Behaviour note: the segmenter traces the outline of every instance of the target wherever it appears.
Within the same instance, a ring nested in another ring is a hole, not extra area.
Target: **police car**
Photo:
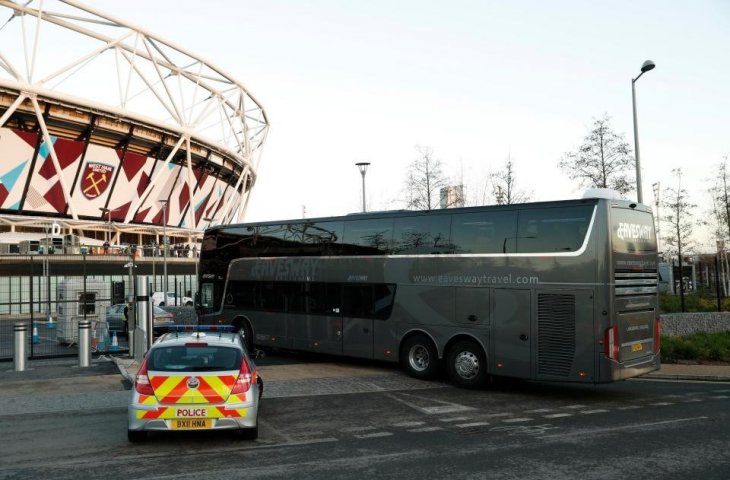
[[[239,334],[232,331],[230,326],[174,326],[151,346],[136,376],[128,410],[128,438],[130,442],[144,441],[148,431],[224,430],[236,430],[244,438],[254,440],[258,437],[258,408],[263,389],[263,384]]]

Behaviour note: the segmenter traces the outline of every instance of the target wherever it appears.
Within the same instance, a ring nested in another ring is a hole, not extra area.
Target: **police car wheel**
[[[128,441],[132,443],[136,443],[141,442],[145,440],[147,436],[147,432],[143,431],[128,430]]]

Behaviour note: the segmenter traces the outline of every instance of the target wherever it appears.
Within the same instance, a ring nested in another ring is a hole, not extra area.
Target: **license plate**
[[[171,429],[179,430],[194,429],[208,429],[212,428],[212,419],[171,419]]]
[[[631,347],[631,351],[634,352],[638,352],[643,350],[643,348],[642,344],[638,343],[639,344],[633,344]]]

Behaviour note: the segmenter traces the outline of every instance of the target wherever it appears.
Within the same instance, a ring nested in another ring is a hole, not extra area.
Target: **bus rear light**
[[[604,336],[604,353],[609,359],[613,360],[618,361],[619,355],[618,327],[615,325],[606,329]]]
[[[654,348],[654,352],[659,354],[661,345],[660,333],[661,335],[660,319],[656,317],[655,324],[655,329]]]

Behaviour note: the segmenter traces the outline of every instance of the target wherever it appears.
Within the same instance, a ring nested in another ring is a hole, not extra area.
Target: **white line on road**
[[[408,432],[417,433],[421,433],[439,431],[443,430],[443,428],[442,427],[434,426],[428,426],[430,427],[425,427],[413,429],[408,430]]]
[[[555,414],[550,414],[542,416],[545,418],[551,418],[549,419],[568,417],[573,416],[573,414],[571,413],[557,413]]]
[[[627,425],[618,427],[593,429],[589,430],[583,430],[575,432],[562,433],[558,434],[541,436],[542,439],[550,438],[583,436],[604,433],[616,432],[626,430],[640,429],[657,426],[666,425],[702,420],[706,420],[710,417],[704,416],[679,419],[648,423]]]
[[[390,432],[376,432],[372,433],[359,435],[354,435],[354,437],[360,439],[379,438],[384,437],[391,436],[394,434]]]
[[[532,418],[524,417],[520,417],[516,418],[511,418],[502,420],[502,422],[507,423],[517,423],[528,422],[533,420]]]
[[[470,428],[475,427],[486,426],[490,424],[487,422],[471,422],[473,423],[458,424],[454,425],[455,427],[460,428]]]
[[[457,422],[461,421],[468,420],[468,417],[462,417],[464,416],[460,417],[451,417],[440,419],[439,420],[439,421],[444,422]]]
[[[420,426],[425,424],[425,422],[421,421],[405,421],[407,422],[402,422],[396,423],[392,425],[393,427],[404,428],[408,428]]]
[[[603,409],[596,409],[592,410],[587,410],[581,411],[578,413],[585,415],[601,413],[605,413],[609,412],[609,410]]]

